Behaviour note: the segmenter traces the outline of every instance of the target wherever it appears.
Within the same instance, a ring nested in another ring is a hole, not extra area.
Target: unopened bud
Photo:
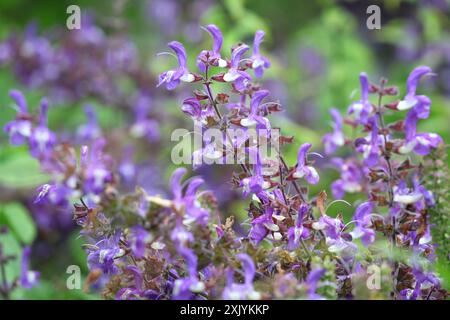
[[[217,95],[216,100],[217,102],[222,104],[224,103],[228,103],[229,99],[229,95],[228,95],[224,93],[220,93],[218,94]]]
[[[381,90],[380,89],[377,85],[370,83],[369,86],[369,93],[377,93]]]
[[[224,79],[224,73],[219,73],[219,74],[212,76],[211,79],[215,81],[222,82],[227,82]]]
[[[398,107],[399,101],[397,101],[399,100],[395,101],[391,103],[385,104],[384,106],[389,109],[394,110],[398,110],[397,105]]]
[[[209,98],[207,94],[205,92],[197,90],[196,91],[195,89],[194,94],[197,100],[202,101],[200,100],[205,100]]]
[[[388,87],[384,89],[383,93],[386,95],[390,95],[394,96],[398,94],[398,88],[395,86],[390,86],[392,87]]]

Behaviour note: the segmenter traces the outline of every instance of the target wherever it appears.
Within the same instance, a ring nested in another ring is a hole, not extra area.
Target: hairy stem
[[[380,89],[378,93],[378,100],[376,113],[378,118],[379,126],[381,130],[383,137],[384,144],[382,152],[383,156],[388,168],[388,179],[387,183],[388,191],[388,207],[391,208],[393,207],[393,200],[394,196],[392,184],[394,179],[392,165],[390,159],[390,151],[387,150],[387,146],[388,140],[386,132],[386,128],[384,119],[383,115],[382,104],[383,92],[386,81],[383,78],[381,81]],[[392,232],[391,241],[392,249],[396,247],[396,219],[393,214],[391,224],[392,222]],[[393,288],[394,300],[397,291],[395,287],[395,280],[397,273],[398,263],[395,261],[393,261],[393,270],[392,274],[393,280]]]

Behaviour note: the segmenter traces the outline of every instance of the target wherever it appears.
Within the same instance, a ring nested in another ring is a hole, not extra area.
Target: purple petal
[[[253,52],[253,54],[258,55],[259,53],[259,49],[260,45],[262,42],[265,36],[265,32],[261,30],[257,30],[259,31],[256,31],[254,39]]]
[[[342,117],[340,113],[337,109],[333,108],[331,108],[330,111],[330,113],[334,121],[335,125],[335,129],[341,129],[342,127],[343,121]]]
[[[29,256],[31,252],[31,248],[27,246],[23,250],[21,266],[20,285],[25,288],[29,289],[35,285],[36,285],[39,280],[39,272],[34,271],[30,271],[28,270],[29,266]]]
[[[237,255],[237,257],[241,262],[244,270],[245,276],[245,283],[250,285],[253,281],[255,273],[255,266],[253,260],[246,254],[241,253]]]
[[[258,111],[258,108],[261,103],[262,100],[270,94],[271,93],[267,90],[260,90],[256,92],[252,95],[251,102],[250,101],[251,113],[253,115],[257,115]]]
[[[417,102],[413,109],[408,112],[414,112],[419,119],[425,119],[429,117],[430,113],[430,109],[431,101],[428,97],[424,96],[417,96]]]
[[[135,287],[140,290],[142,289],[143,277],[141,270],[137,267],[133,265],[130,265],[126,267],[126,270],[130,271],[134,276],[135,283]]]
[[[320,178],[315,168],[314,168],[310,166],[307,166],[303,169],[306,171],[305,180],[309,183],[314,185],[318,183]]]
[[[365,202],[361,204],[356,208],[355,213],[353,219],[356,220],[361,220],[365,218],[366,216],[372,212],[374,204],[371,202]]]
[[[40,111],[39,120],[41,126],[47,126],[47,122],[48,104],[49,104],[47,99],[45,97],[41,99],[41,107]]]
[[[173,173],[170,180],[170,185],[173,193],[175,197],[175,199],[181,199],[182,197],[182,190],[181,181],[182,177],[186,174],[187,170],[184,168],[177,168]]]
[[[306,157],[308,150],[313,146],[309,143],[304,143],[304,144],[300,146],[298,153],[297,160],[298,166],[301,167],[305,166],[306,162]]]
[[[11,90],[9,94],[10,96],[16,103],[22,113],[27,113],[27,103],[25,98],[22,92],[18,90]]]
[[[186,197],[195,196],[195,194],[198,189],[204,182],[204,180],[200,178],[194,178],[189,184],[186,191],[185,195]]]
[[[218,52],[219,54],[222,46],[223,38],[222,34],[220,30],[216,25],[212,24],[206,26],[207,31],[210,33],[213,39],[213,52],[217,54]]]
[[[241,45],[240,45],[233,50],[231,56],[231,67],[233,68],[237,68],[242,57],[242,56],[249,48],[247,45],[243,44]]]
[[[369,84],[368,79],[366,73],[362,72],[364,73],[360,73],[360,77],[361,91],[361,97],[363,101],[367,101],[368,100],[369,90]]]
[[[187,59],[186,52],[184,47],[180,42],[176,41],[171,41],[173,42],[168,43],[168,45],[175,53],[177,55],[180,68],[186,68],[187,66]]]
[[[420,80],[423,76],[432,72],[432,69],[426,66],[419,66],[412,71],[408,77],[407,82],[407,95],[409,95],[414,96],[416,92],[417,87]]]

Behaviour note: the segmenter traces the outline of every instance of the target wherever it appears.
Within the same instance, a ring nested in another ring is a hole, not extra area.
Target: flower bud
[[[224,73],[221,73],[217,74],[211,77],[212,80],[219,82],[227,82],[224,79]]]
[[[392,87],[388,87],[384,89],[383,94],[387,95],[391,95],[394,96],[398,94],[398,88],[395,86],[390,86]]]
[[[209,98],[207,94],[205,92],[197,90],[196,90],[193,92],[197,100],[201,101],[202,100],[207,100]]]
[[[393,110],[398,110],[397,105],[398,107],[399,101],[398,99],[397,101],[387,104],[383,105],[387,108]]]

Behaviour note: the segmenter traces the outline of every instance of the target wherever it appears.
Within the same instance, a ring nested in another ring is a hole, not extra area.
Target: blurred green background
[[[0,5],[0,42],[14,34],[22,35],[30,23],[36,23],[38,33],[49,38],[55,47],[66,32],[66,8],[73,3],[79,5],[83,15],[87,12],[93,15],[95,23],[109,33],[111,23],[118,19],[126,24],[125,32],[135,45],[146,72],[154,79],[173,62],[167,59],[155,57],[155,53],[166,50],[165,43],[175,39],[185,44],[192,68],[200,48],[209,48],[210,40],[198,26],[211,23],[218,25],[224,34],[224,49],[240,41],[251,43],[255,30],[264,29],[267,35],[262,50],[271,60],[272,66],[265,75],[263,82],[271,91],[272,99],[281,101],[285,111],[272,120],[285,134],[295,136],[295,144],[286,150],[288,161],[295,164],[296,147],[303,142],[311,142],[319,152],[323,133],[331,130],[328,109],[333,106],[344,112],[350,103],[359,96],[359,73],[364,70],[375,83],[382,76],[400,88],[400,98],[405,94],[406,78],[414,67],[424,64],[430,66],[437,74],[420,84],[419,92],[428,95],[433,101],[430,119],[420,122],[419,130],[439,133],[448,142],[449,136],[450,102],[450,2],[445,0],[411,1],[390,0],[370,2],[381,6],[381,30],[367,30],[367,1],[301,1],[297,0],[275,1],[271,0],[177,1],[172,0],[100,1],[51,1],[1,0]],[[0,238],[9,252],[20,255],[21,245],[34,243],[37,248],[32,266],[43,274],[41,284],[30,291],[16,290],[15,298],[59,299],[98,298],[97,294],[65,289],[66,266],[77,263],[86,272],[85,256],[75,227],[61,235],[61,231],[43,231],[36,227],[27,201],[34,196],[34,188],[48,178],[39,172],[38,164],[28,154],[25,148],[15,148],[8,146],[6,135],[0,134],[0,223],[8,225],[13,232]],[[101,126],[108,131],[125,124],[128,111],[89,98],[83,99],[58,104],[50,113],[50,126],[55,130],[75,130],[84,120],[82,105],[87,102],[95,103]],[[23,89],[33,110],[40,98],[50,93],[47,87],[27,88],[18,80],[11,65],[0,66],[0,127],[15,116],[8,93],[11,88]],[[153,106],[153,110],[167,114],[171,120],[162,124],[162,136],[157,152],[142,153],[141,158],[149,157],[161,162],[168,156],[171,146],[169,133],[184,121],[178,105],[181,96],[167,95]],[[321,184],[313,189],[312,194],[326,188],[338,176],[332,170],[322,173]],[[236,201],[225,207],[226,212],[245,215],[243,201]],[[10,278],[17,274],[19,260],[7,270]],[[174,166],[165,164],[163,171],[166,179]],[[337,203],[333,210],[346,210]],[[128,83],[120,83],[126,90]]]

